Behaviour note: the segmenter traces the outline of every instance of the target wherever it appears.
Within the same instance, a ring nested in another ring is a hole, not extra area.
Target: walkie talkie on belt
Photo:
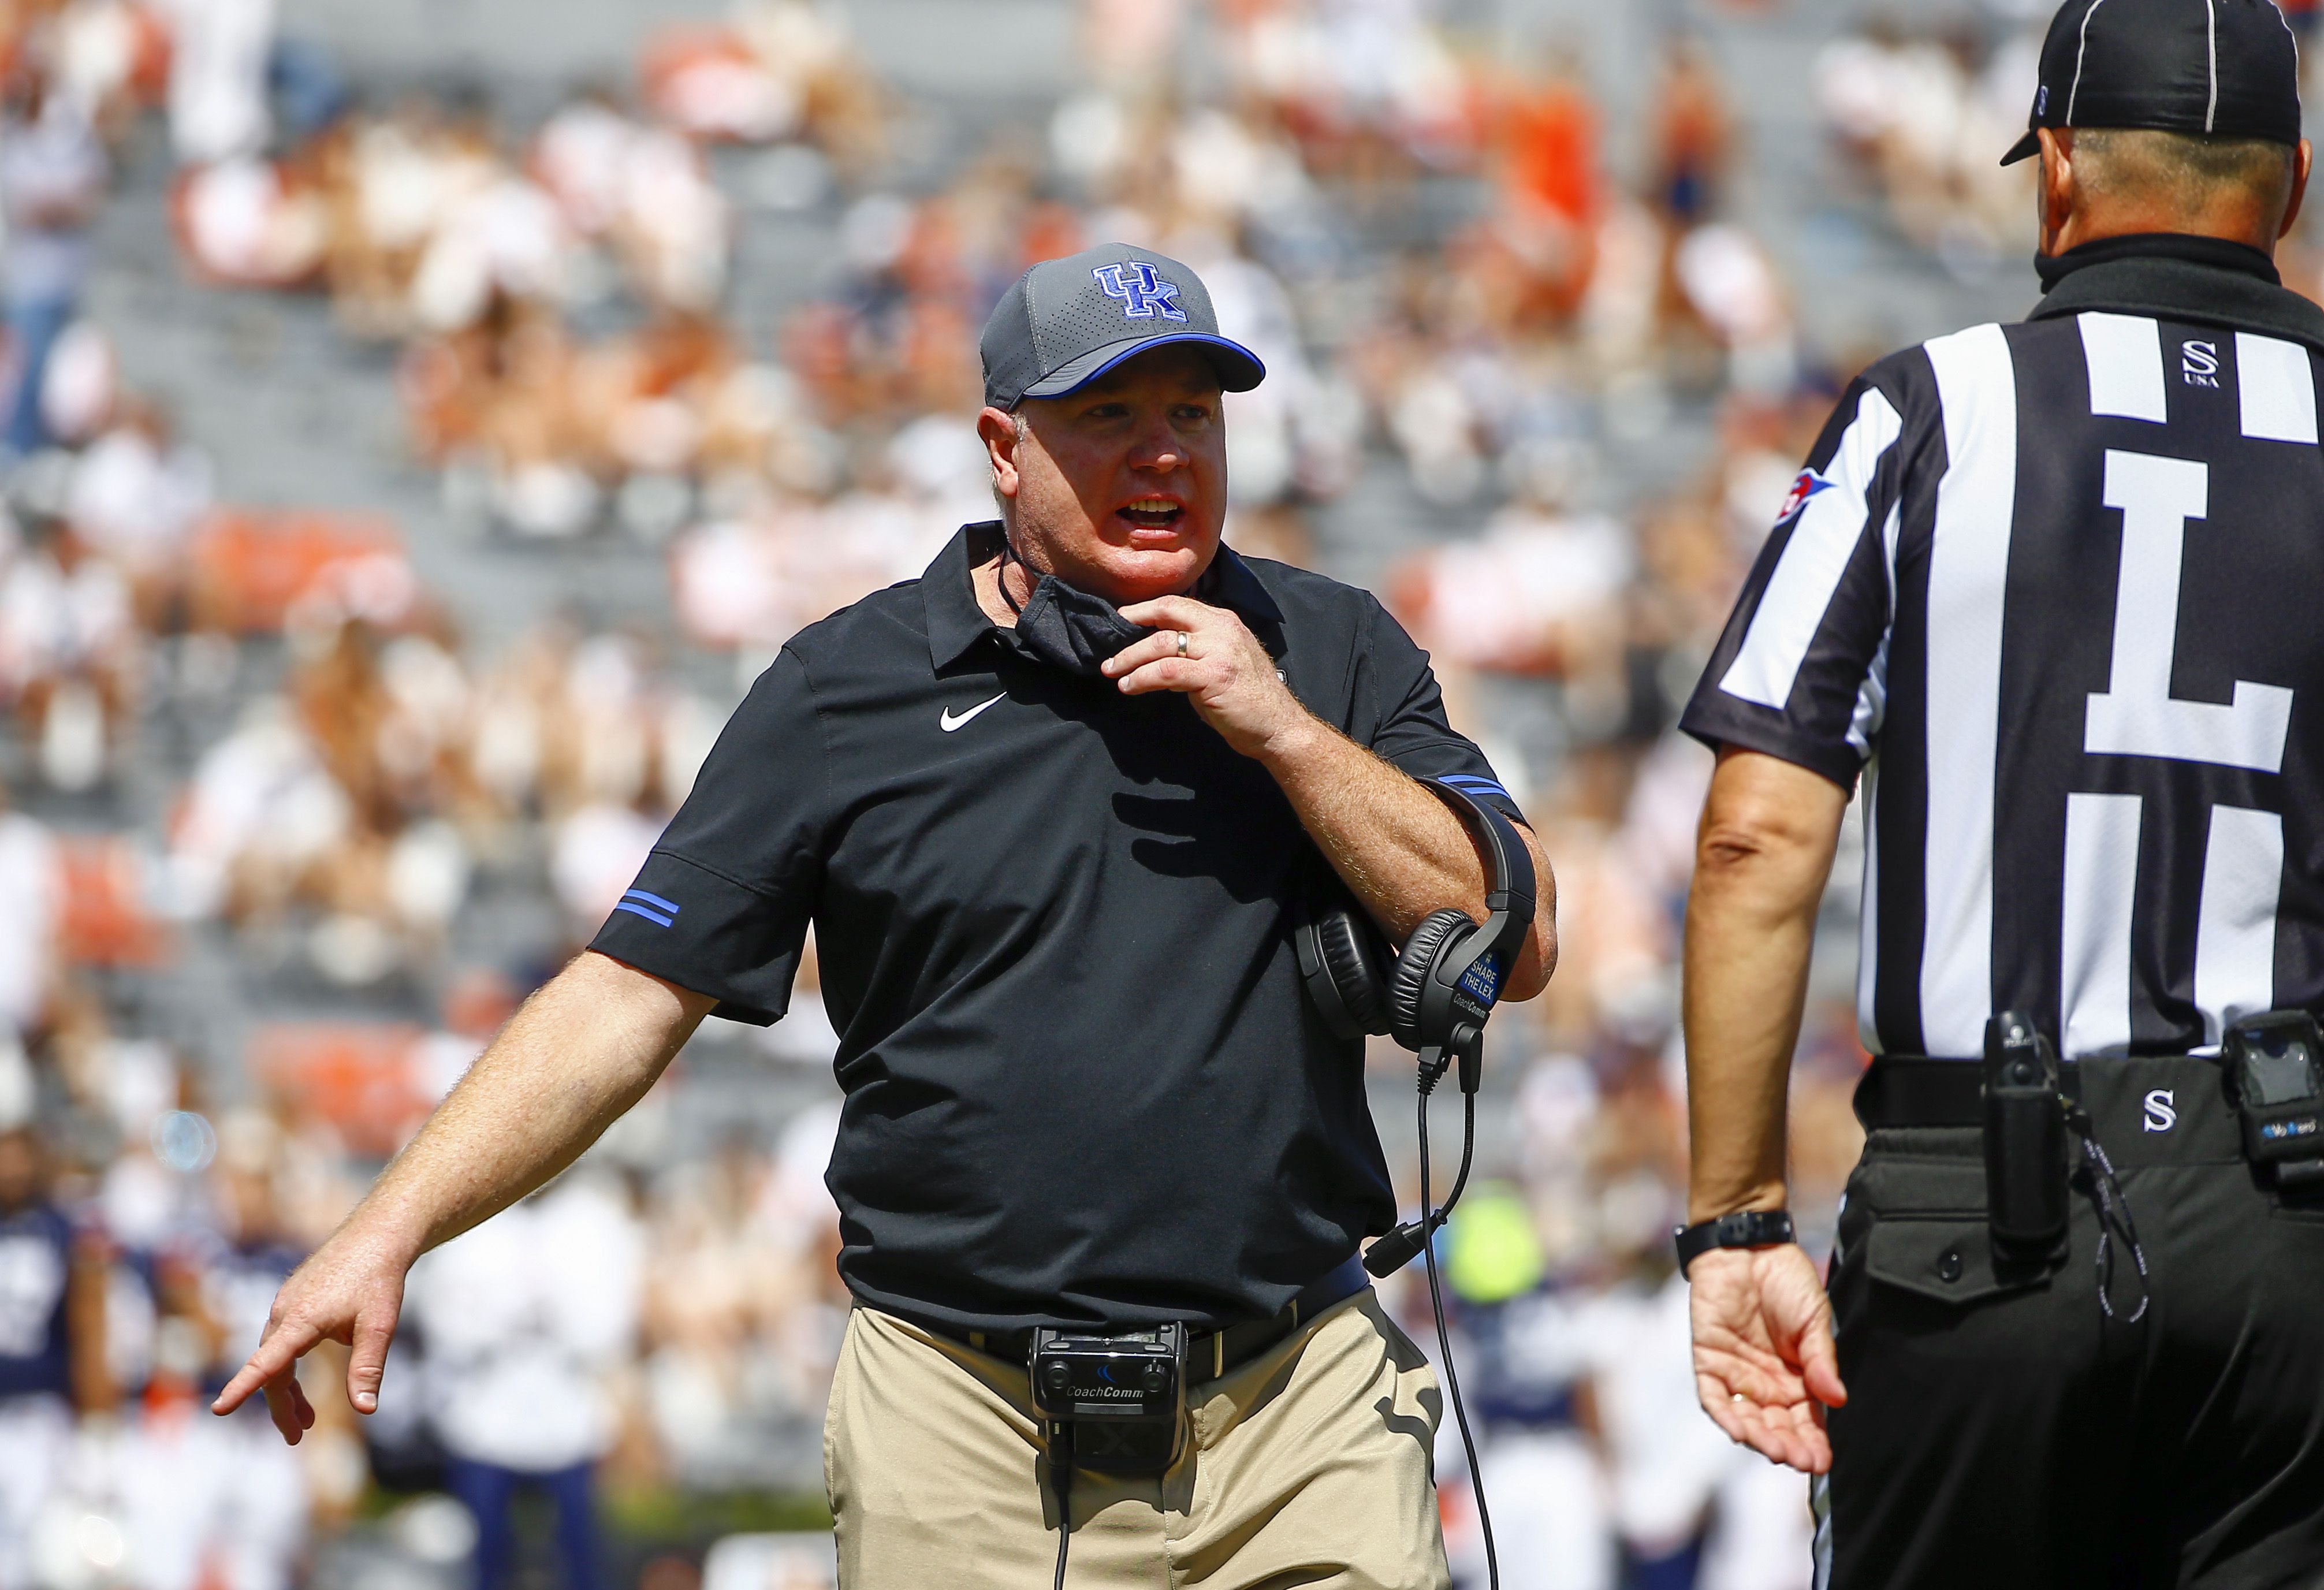
[[[2305,1011],[2281,1011],[2248,1017],[2229,1027],[2222,1045],[2222,1060],[2236,1096],[2246,1154],[2252,1163],[2271,1172],[2279,1190],[2294,1191],[2324,1188],[2324,1046],[2315,1017]]]
[[[1073,1474],[1077,1467],[1116,1475],[1160,1474],[1178,1460],[1187,1427],[1185,1384],[1187,1331],[1183,1323],[1173,1322],[1148,1329],[1110,1332],[1035,1327],[1028,1362],[1032,1405],[1044,1422],[1058,1514],[1058,1549],[1054,1590],[1064,1590],[1072,1528],[1070,1504]]]
[[[1184,1325],[1175,1322],[1146,1330],[1111,1333],[1043,1328],[1034,1330],[1029,1365],[1033,1404],[1056,1437],[1068,1426],[1072,1465],[1093,1471],[1117,1474],[1158,1474],[1169,1468],[1178,1455],[1185,1426],[1185,1365],[1186,1334]]]
[[[2003,1012],[1990,1018],[1986,1031],[1983,1068],[1983,1130],[1991,1243],[1998,1260],[2021,1263],[2051,1259],[2066,1237],[2070,1210],[2066,1112],[2056,1051],[2021,1012]]]

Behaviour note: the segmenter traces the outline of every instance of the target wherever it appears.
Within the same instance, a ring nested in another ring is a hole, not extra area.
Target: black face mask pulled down
[[[1009,592],[1004,565],[1015,557],[1005,552],[1001,590],[1018,614],[1015,634],[1019,644],[1036,659],[1066,671],[1096,678],[1104,661],[1152,631],[1124,619],[1113,605],[1048,574],[1039,575],[1030,599],[1019,609]]]

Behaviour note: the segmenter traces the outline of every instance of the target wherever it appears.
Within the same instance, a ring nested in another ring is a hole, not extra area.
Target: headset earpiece
[[[1532,860],[1513,824],[1455,782],[1423,779],[1422,783],[1443,799],[1483,846],[1488,859],[1487,922],[1480,924],[1457,908],[1435,911],[1416,927],[1398,956],[1390,950],[1366,912],[1329,871],[1312,882],[1293,938],[1299,971],[1316,1011],[1333,1034],[1345,1040],[1387,1032],[1409,1049],[1451,1049],[1464,1028],[1473,1035],[1481,1030],[1535,914]]]
[[[1401,1046],[1416,1051],[1431,1040],[1423,1036],[1428,1022],[1432,973],[1449,950],[1457,949],[1457,936],[1475,929],[1477,925],[1464,911],[1451,908],[1435,911],[1419,923],[1409,937],[1389,976],[1386,999],[1388,1030]]]
[[[1390,1031],[1386,999],[1386,968],[1393,955],[1366,912],[1351,902],[1312,912],[1297,929],[1295,941],[1302,976],[1317,1012],[1335,1036],[1348,1040]]]

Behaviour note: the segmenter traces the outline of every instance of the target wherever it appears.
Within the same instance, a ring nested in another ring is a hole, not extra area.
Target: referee
[[[281,1290],[264,1342],[217,1404],[227,1410],[262,1386],[288,1439],[311,1421],[292,1364],[320,1338],[352,1339],[349,1393],[371,1410],[409,1263],[553,1176],[644,1092],[706,1014],[765,1023],[781,1015],[812,923],[846,1099],[828,1179],[841,1213],[841,1272],[856,1302],[836,1368],[825,1446],[843,1584],[868,1590],[924,1585],[1084,1585],[1420,1587],[1447,1584],[1429,1463],[1441,1402],[1425,1359],[1384,1315],[1355,1257],[1361,1238],[1388,1229],[1397,1206],[1364,1096],[1361,1049],[1310,1007],[1292,937],[1302,912],[1350,892],[1398,941],[1446,905],[1485,916],[1485,860],[1466,827],[1417,777],[1441,778],[1522,823],[1477,747],[1450,729],[1425,657],[1369,594],[1221,545],[1226,487],[1222,392],[1256,385],[1260,362],[1220,333],[1201,281],[1176,261],[1116,244],[1033,267],[1001,300],[983,335],[985,440],[1002,519],[964,528],[927,571],[796,635],[741,706],[655,852],[591,948],[523,1010],[341,1229]],[[1185,1331],[1184,1446],[1166,1473],[1055,1474],[1029,1396],[1028,1346],[1037,1327],[1101,1333]],[[1529,835],[1542,904],[1506,982],[1512,998],[1537,993],[1554,962],[1548,871]]]
[[[2281,285],[2272,252],[2295,218],[2309,175],[2292,33],[2270,0],[2069,0],[2048,31],[2028,134],[2008,158],[2039,157],[2041,302],[2024,324],[1979,326],[1880,361],[1850,387],[1795,485],[1683,723],[1718,750],[1687,929],[1685,1004],[1692,1147],[1689,1260],[1698,1387],[1707,1410],[1737,1440],[1817,1474],[1819,1583],[1847,1590],[2028,1586],[2310,1586],[2324,1583],[2324,1202],[2318,1132],[2313,1016],[2324,1003],[2324,506],[2317,392],[2324,311]],[[1861,784],[1866,846],[1858,1012],[1872,1062],[1856,1097],[1869,1138],[1844,1201],[1828,1296],[1785,1217],[1785,1093],[1818,908],[1847,801]]]

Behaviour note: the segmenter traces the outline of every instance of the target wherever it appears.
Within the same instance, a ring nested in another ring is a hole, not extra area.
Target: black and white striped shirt
[[[2319,453],[2316,364],[2324,349],[2324,314],[2281,288],[2256,251],[2159,239],[2153,248],[2099,247],[2102,262],[2068,277],[2025,324],[1978,326],[1881,361],[1849,388],[1796,483],[1682,724],[1700,739],[1768,753],[1863,789],[1867,846],[1858,1010],[1871,1051],[1974,1057],[1995,1010],[2029,1011],[2069,1056],[2185,1051],[2218,1043],[2223,1020],[2276,1007],[2324,1008],[2324,453]]]

